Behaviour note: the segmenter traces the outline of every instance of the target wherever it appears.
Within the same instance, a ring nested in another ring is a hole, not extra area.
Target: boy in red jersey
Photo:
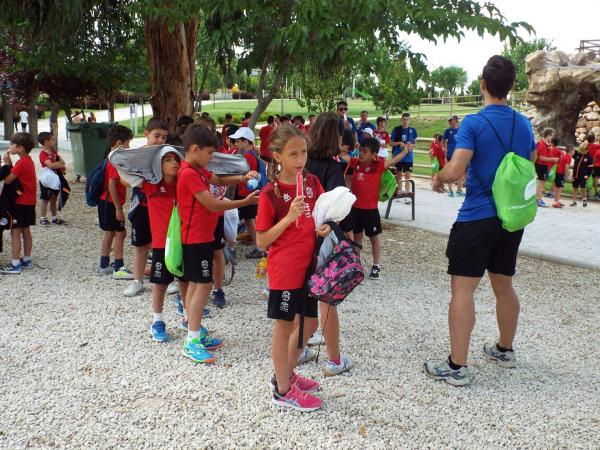
[[[0,274],[20,274],[23,269],[31,269],[33,265],[31,255],[33,243],[30,226],[35,225],[35,213],[37,182],[34,164],[29,154],[35,145],[32,136],[28,133],[22,132],[14,134],[10,141],[8,152],[4,157],[4,162],[11,168],[10,173],[4,180],[4,184],[11,184],[17,180],[21,183],[22,193],[16,200],[12,210],[12,216],[13,220],[11,230],[12,260],[10,264],[0,268]],[[13,167],[10,155],[19,155],[19,159]],[[23,242],[23,251],[24,255],[21,262],[21,238]]]

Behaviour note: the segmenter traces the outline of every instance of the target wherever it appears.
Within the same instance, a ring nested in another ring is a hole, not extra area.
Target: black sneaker
[[[587,207],[588,203],[587,204],[587,200],[585,197],[582,202],[582,206],[585,207]]]
[[[379,266],[375,265],[373,265],[370,273],[368,278],[371,279],[379,279],[380,277],[380,270]]]

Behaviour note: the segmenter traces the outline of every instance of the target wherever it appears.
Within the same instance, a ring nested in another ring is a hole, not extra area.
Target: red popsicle
[[[303,182],[303,175],[302,170],[298,170],[297,172],[296,179],[296,196],[302,196],[304,191]],[[299,219],[296,219],[296,227],[299,227]]]

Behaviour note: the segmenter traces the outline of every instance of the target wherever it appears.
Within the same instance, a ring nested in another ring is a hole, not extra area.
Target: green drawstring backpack
[[[484,114],[480,113],[488,123],[506,152],[496,172],[492,187],[492,197],[500,220],[504,229],[510,232],[521,230],[534,221],[537,212],[536,195],[536,174],[534,164],[529,160],[518,155],[511,151],[516,115],[513,110],[513,120],[510,143],[508,150],[496,130],[489,120]]]
[[[547,179],[547,181],[551,183],[555,180],[557,168],[557,164],[554,164],[550,170]]]
[[[437,157],[434,157],[431,164],[432,172],[437,172],[440,170],[440,166],[439,161]]]
[[[171,216],[167,232],[165,248],[165,263],[168,271],[178,277],[183,277],[183,252],[181,236],[181,221],[178,207],[176,204],[172,210]]]
[[[382,174],[381,180],[379,188],[379,202],[386,202],[394,196],[398,186],[396,178],[390,170],[385,170]]]
[[[593,178],[591,174],[590,175],[587,181],[586,182],[586,188],[588,196],[588,199],[591,193],[594,189]]]

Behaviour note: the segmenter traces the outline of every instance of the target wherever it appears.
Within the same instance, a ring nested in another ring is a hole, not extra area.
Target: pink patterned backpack
[[[338,225],[332,222],[327,222],[335,233],[338,241],[332,252],[323,265],[319,268],[311,275],[308,283],[309,295],[318,300],[333,306],[340,304],[364,279],[364,270],[355,243],[348,240]],[[321,237],[316,249],[319,249],[322,242]]]

